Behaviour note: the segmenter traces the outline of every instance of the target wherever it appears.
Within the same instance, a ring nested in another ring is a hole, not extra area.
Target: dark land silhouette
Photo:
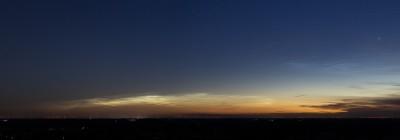
[[[183,140],[232,139],[241,139],[245,140],[249,139],[276,140],[400,140],[400,119],[269,119],[261,118],[257,119],[253,118],[209,119],[176,119],[170,119],[164,118],[162,119],[16,119],[2,120],[0,123],[0,139],[4,140],[8,139],[19,140],[35,139],[48,140],[66,139],[73,140],[86,140],[90,139],[101,140],[134,140],[138,139],[155,140]]]

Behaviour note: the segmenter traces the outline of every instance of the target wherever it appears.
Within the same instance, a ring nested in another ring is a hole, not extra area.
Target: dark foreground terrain
[[[147,139],[151,140],[166,139],[176,140],[209,139],[239,139],[288,140],[400,140],[400,119],[14,119],[10,120],[1,120],[0,125],[0,140],[8,139],[21,140],[31,139],[50,140],[64,139],[75,140],[82,140],[93,139],[100,140]]]

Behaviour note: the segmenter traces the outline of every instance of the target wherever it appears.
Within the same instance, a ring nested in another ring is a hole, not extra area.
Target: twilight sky
[[[79,117],[150,117],[177,114],[300,114],[306,113],[350,117],[391,117],[400,115],[400,2],[396,0],[366,0],[360,1],[338,0],[122,0],[115,1],[94,0],[2,0],[0,4],[0,117],[43,117],[56,116]]]

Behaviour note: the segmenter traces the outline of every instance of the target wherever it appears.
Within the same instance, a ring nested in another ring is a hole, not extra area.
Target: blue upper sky
[[[121,0],[117,1],[95,0],[63,0],[59,1],[43,0],[2,0],[0,4],[0,104],[0,109],[13,115],[12,110],[30,110],[33,104],[48,102],[58,102],[97,98],[128,96],[132,97],[150,95],[165,96],[188,95],[200,93],[211,95],[265,96],[279,102],[283,102],[294,96],[305,95],[303,98],[311,99],[318,98],[309,103],[315,108],[324,107],[315,105],[348,99],[359,98],[388,98],[397,100],[400,81],[400,16],[400,1],[376,0],[350,1],[346,0],[195,0]],[[10,109],[2,106],[15,106]],[[299,107],[307,104],[299,103]]]

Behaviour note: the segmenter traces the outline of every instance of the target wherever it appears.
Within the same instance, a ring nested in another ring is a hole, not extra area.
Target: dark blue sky
[[[64,0],[60,1],[44,0],[2,0],[0,4],[0,106],[15,106],[16,110],[25,110],[37,103],[77,100],[103,97],[157,95],[167,96],[174,95],[188,95],[196,93],[206,93],[210,95],[262,95],[278,100],[286,100],[285,95],[289,97],[304,93],[311,97],[327,99],[366,97],[381,97],[398,93],[397,87],[373,87],[370,83],[396,83],[400,81],[396,79],[400,73],[400,8],[400,2],[371,0],[356,1],[340,0],[253,0],[249,1],[239,0],[123,0],[115,1],[93,0]],[[363,91],[354,91],[355,87],[362,87]],[[12,110],[0,107],[5,112]],[[323,86],[314,86],[322,82]],[[331,91],[338,88],[338,92]]]

